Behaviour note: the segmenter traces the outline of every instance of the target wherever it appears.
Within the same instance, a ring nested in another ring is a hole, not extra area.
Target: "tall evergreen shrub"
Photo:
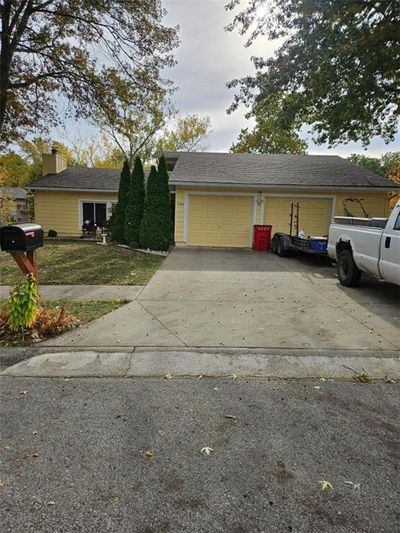
[[[128,201],[128,196],[131,180],[131,175],[128,161],[125,159],[122,170],[119,184],[118,199],[113,218],[111,228],[111,236],[112,240],[122,243],[125,243],[125,235],[124,230],[126,210]]]
[[[140,242],[143,247],[155,250],[160,250],[164,251],[168,249],[172,241],[172,225],[170,199],[170,193],[166,186],[166,181],[168,184],[168,173],[160,176],[156,168],[152,165],[147,184],[144,211],[140,232]]]
[[[131,246],[138,246],[140,242],[140,228],[143,216],[145,197],[144,172],[142,162],[140,157],[136,157],[132,174],[130,187],[128,195],[128,204],[126,209],[124,234],[125,236],[125,242]]]

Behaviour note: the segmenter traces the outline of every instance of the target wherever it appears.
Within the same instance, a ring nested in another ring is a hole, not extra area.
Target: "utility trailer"
[[[327,249],[328,239],[324,237],[302,237],[281,233],[275,233],[275,234],[272,240],[271,248],[272,252],[282,257],[290,255],[296,252],[300,252],[322,256],[327,256]]]
[[[327,256],[328,238],[324,236],[319,237],[307,236],[303,235],[303,231],[299,229],[299,219],[300,207],[299,203],[291,203],[290,221],[289,224],[290,230],[290,234],[282,233],[275,233],[271,245],[271,251],[281,257],[292,255],[297,252],[301,252],[321,256]],[[293,230],[296,234],[293,235]]]

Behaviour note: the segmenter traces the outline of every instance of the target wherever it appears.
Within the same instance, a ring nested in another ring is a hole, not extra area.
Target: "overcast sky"
[[[223,28],[232,20],[232,13],[225,11],[224,6],[227,0],[163,0],[163,6],[167,9],[166,24],[173,26],[180,25],[180,46],[176,51],[177,65],[166,72],[167,77],[173,80],[178,88],[174,96],[174,104],[181,114],[191,114],[196,113],[202,116],[207,115],[211,118],[213,131],[208,142],[208,150],[213,151],[228,151],[232,143],[236,140],[241,128],[249,125],[249,121],[244,118],[245,108],[240,109],[229,116],[225,111],[232,102],[234,92],[226,88],[226,83],[235,78],[239,78],[254,72],[250,59],[252,55],[266,57],[272,55],[277,46],[276,42],[259,39],[252,47],[245,49],[244,44],[246,39],[236,32],[228,33]],[[383,153],[400,149],[400,137],[393,143],[387,145],[379,138],[373,139],[366,152],[360,144],[351,143],[330,149],[325,146],[316,146],[306,132],[303,136],[309,142],[309,153],[348,155],[352,153],[366,153],[372,156],[378,156]],[[87,122],[81,121],[77,122],[69,120],[67,124],[68,137],[92,135],[96,132]],[[66,136],[58,130],[54,136],[59,138]]]
[[[244,45],[245,39],[236,32],[230,33],[224,31],[224,26],[230,22],[233,14],[224,10],[225,0],[164,0],[163,4],[168,12],[166,22],[171,25],[179,25],[181,45],[176,54],[178,65],[168,72],[168,76],[175,82],[179,89],[174,98],[175,106],[183,113],[194,113],[211,116],[213,131],[209,141],[210,150],[227,151],[236,138],[241,128],[248,126],[248,122],[244,117],[244,109],[239,110],[230,115],[225,114],[232,100],[233,92],[226,88],[226,82],[234,78],[241,77],[254,72],[249,58],[253,55],[266,57],[273,54],[277,43],[260,39],[251,47],[246,49]],[[309,153],[321,153],[347,155],[353,152],[365,153],[361,144],[351,143],[330,149],[325,146],[318,146],[305,136],[309,142]],[[400,141],[386,145],[380,138],[374,138],[366,153],[372,155],[378,155],[387,151],[400,150]]]

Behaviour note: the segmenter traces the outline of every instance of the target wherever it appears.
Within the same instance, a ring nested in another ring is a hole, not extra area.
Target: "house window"
[[[82,222],[89,221],[96,224],[98,227],[102,227],[105,223],[107,219],[107,202],[82,202]]]

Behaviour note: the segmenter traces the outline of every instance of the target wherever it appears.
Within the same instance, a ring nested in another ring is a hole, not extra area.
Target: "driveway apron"
[[[130,303],[107,315],[61,337],[47,341],[46,345],[85,347],[107,346],[152,347],[258,348],[319,349],[344,351],[353,350],[371,350],[375,352],[400,349],[399,320],[399,292],[397,287],[366,278],[358,289],[343,288],[336,279],[335,270],[329,261],[314,257],[280,258],[269,253],[253,252],[249,250],[191,249],[177,248],[171,253],[143,291]]]

